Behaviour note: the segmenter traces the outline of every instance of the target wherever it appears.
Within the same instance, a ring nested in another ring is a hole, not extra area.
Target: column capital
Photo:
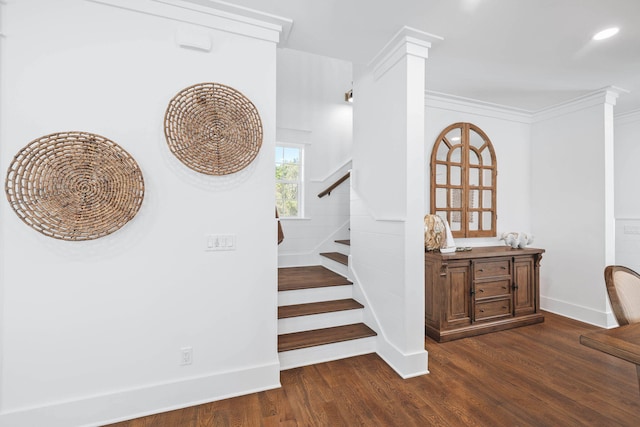
[[[404,57],[409,56],[414,56],[425,59],[428,57],[428,51],[431,46],[432,42],[444,40],[442,37],[424,32],[410,27],[405,26],[400,29],[368,64],[374,70],[374,78],[377,79],[385,73]]]

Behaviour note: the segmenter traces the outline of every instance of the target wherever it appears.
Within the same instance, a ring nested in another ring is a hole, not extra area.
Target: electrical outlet
[[[192,364],[193,358],[193,351],[192,347],[184,347],[180,349],[180,365],[188,365]]]

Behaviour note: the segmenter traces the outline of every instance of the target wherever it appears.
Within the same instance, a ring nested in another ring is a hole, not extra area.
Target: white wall
[[[82,0],[22,0],[6,2],[3,8],[4,21],[1,69],[1,170],[5,171],[15,153],[36,137],[57,131],[82,130],[101,134],[121,145],[138,161],[145,178],[145,198],[141,210],[132,221],[110,236],[87,242],[68,242],[47,238],[19,221],[4,197],[0,199],[1,255],[1,325],[0,424],[7,426],[58,426],[91,425],[279,386],[277,348],[276,233],[273,209],[277,29],[256,28],[241,21],[230,22],[199,12],[144,1],[134,4],[179,19],[183,22]],[[265,130],[260,154],[247,169],[226,177],[211,177],[192,172],[170,154],[163,135],[163,116],[169,100],[181,89],[199,82],[220,82],[240,90],[257,106]],[[236,234],[237,251],[205,252],[205,233]],[[177,47],[175,37],[177,29],[213,41],[209,52]],[[193,364],[179,367],[180,347],[193,347]],[[184,22],[190,18],[216,26],[222,20],[235,34]]]
[[[404,27],[390,42],[370,66],[359,71],[354,79],[354,138],[351,207],[351,269],[367,300],[367,315],[376,316],[369,324],[376,324],[379,333],[378,352],[403,378],[427,372],[427,355],[424,349],[424,278],[423,217],[425,176],[424,161],[424,107],[425,61],[430,44],[421,37],[426,36]]]
[[[640,111],[630,113],[615,117],[615,205],[616,227],[616,255],[615,260],[616,264],[624,265],[640,272],[640,197],[638,197],[638,182],[640,182],[640,169],[638,165],[640,158]]]
[[[606,326],[610,320],[603,277],[604,267],[613,260],[613,208],[613,180],[613,128],[613,109],[611,95],[608,91],[602,91],[537,115],[532,130],[532,231],[539,236],[536,244],[545,249],[541,271],[541,306],[545,309],[587,322]]]
[[[277,136],[278,142],[303,144],[305,152],[304,163],[304,175],[305,198],[303,219],[282,219],[282,223],[285,239],[279,247],[279,266],[310,265],[319,263],[319,252],[324,251],[333,240],[348,238],[349,202],[349,182],[345,183],[320,200],[317,195],[347,172],[351,167],[352,129],[352,105],[344,101],[344,94],[352,86],[352,66],[350,62],[288,49],[277,49]]]
[[[426,97],[425,145],[426,157],[425,168],[427,172],[426,178],[429,182],[430,160],[432,149],[437,137],[444,128],[456,122],[470,122],[480,127],[488,136],[495,149],[498,170],[497,183],[497,231],[499,236],[504,231],[531,232],[531,158],[530,154],[531,146],[531,115],[517,110],[457,97],[428,93]],[[492,246],[505,244],[497,237],[491,238],[455,238],[456,246]],[[427,182],[425,198],[426,202],[425,213],[430,212],[429,199],[431,185]],[[538,246],[535,240],[533,246]]]

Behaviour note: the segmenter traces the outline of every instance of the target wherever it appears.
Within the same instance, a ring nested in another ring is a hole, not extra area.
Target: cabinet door
[[[514,257],[514,274],[513,278],[514,296],[514,315],[520,315],[534,313],[536,305],[535,300],[534,263],[532,257]]]
[[[449,326],[459,326],[466,325],[471,323],[471,296],[470,292],[471,288],[470,264],[458,265],[450,264],[448,268],[447,284],[448,288],[446,293],[448,297],[446,315],[446,321]]]

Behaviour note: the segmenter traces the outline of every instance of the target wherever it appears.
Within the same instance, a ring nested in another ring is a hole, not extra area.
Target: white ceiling
[[[619,96],[615,112],[621,113],[640,109],[640,0],[224,0],[229,3],[292,19],[294,24],[284,47],[367,64],[401,27],[407,26],[443,37],[443,41],[433,43],[427,62],[427,86],[430,90],[533,111],[563,102],[608,86],[615,86],[632,92]],[[611,39],[595,42],[590,39],[595,32],[613,25],[620,27],[620,33]]]

